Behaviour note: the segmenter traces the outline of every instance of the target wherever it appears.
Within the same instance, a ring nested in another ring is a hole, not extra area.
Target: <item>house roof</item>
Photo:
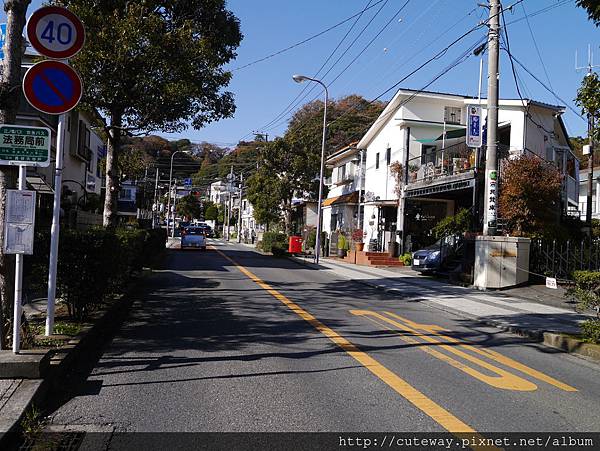
[[[329,164],[334,162],[342,158],[348,157],[358,153],[358,148],[355,146],[359,143],[356,141],[336,151],[326,158],[326,162]]]
[[[356,146],[360,149],[365,149],[380,131],[389,121],[393,119],[394,115],[403,104],[405,97],[446,98],[453,98],[456,100],[462,100],[466,103],[487,104],[487,98],[483,98],[478,101],[472,97],[458,94],[401,88],[396,93],[384,110],[362,138],[360,140]],[[553,105],[530,99],[522,99],[525,103],[542,108],[549,109],[558,112],[563,112],[566,108],[562,106]],[[520,99],[499,99],[500,106],[510,106],[512,105],[525,107]],[[564,126],[559,116],[559,121],[564,130]]]

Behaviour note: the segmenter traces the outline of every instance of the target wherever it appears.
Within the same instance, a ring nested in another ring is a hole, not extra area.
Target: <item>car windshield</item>
[[[188,235],[203,235],[203,230],[200,228],[193,228],[189,227],[185,229],[185,234]]]

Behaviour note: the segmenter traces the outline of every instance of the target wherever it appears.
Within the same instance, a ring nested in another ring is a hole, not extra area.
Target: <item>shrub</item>
[[[399,257],[399,261],[401,261],[404,265],[405,266],[410,266],[412,263],[412,254],[410,253],[406,253],[400,256]]]
[[[316,230],[317,229],[313,228],[308,232],[307,238],[305,243],[305,247],[308,249],[314,249],[316,244]]]
[[[575,271],[573,275],[575,286],[568,289],[566,295],[574,299],[578,302],[578,308],[582,310],[586,310],[591,308],[596,310],[598,316],[600,312],[600,272],[588,271]],[[583,336],[588,340],[596,343],[600,342],[600,318],[596,318],[582,323],[581,328]]]
[[[264,252],[270,252],[275,254],[281,251],[287,252],[288,245],[287,241],[288,239],[286,235],[282,233],[274,232],[264,232],[262,241],[261,248]]]
[[[166,240],[166,230],[162,229],[151,230],[119,229],[115,231],[99,228],[80,231],[63,229],[60,234],[57,273],[57,298],[66,303],[71,319],[82,320],[109,296],[119,292],[127,281],[133,271],[141,269],[144,264],[152,264],[164,252]],[[32,287],[45,288],[47,280],[50,236],[48,232],[41,232],[36,235],[35,252],[28,267],[28,279]]]
[[[363,230],[361,229],[355,229],[352,233],[352,240],[359,243],[363,242],[363,236],[364,238]]]
[[[596,319],[589,319],[591,320],[584,321],[581,325],[582,334],[586,340],[592,343],[600,344],[600,320]]]
[[[432,229],[434,236],[438,239],[449,235],[458,234],[462,234],[466,232],[470,229],[471,217],[470,213],[468,209],[460,209],[455,216],[449,216],[443,219]]]
[[[346,236],[341,233],[340,233],[338,237],[338,249],[345,250],[347,250],[346,251],[350,249],[350,244],[347,239]]]

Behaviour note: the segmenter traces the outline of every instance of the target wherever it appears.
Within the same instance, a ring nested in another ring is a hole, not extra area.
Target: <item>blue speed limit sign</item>
[[[35,50],[36,50],[42,55],[54,59],[66,59],[71,57],[80,51],[84,44],[85,38],[85,32],[84,27],[81,21],[75,14],[64,8],[56,6],[41,7],[33,13],[27,24],[27,33],[28,39]]]

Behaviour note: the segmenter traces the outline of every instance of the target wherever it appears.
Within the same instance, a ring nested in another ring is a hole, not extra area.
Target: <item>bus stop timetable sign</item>
[[[51,133],[49,128],[41,127],[18,126],[0,124],[0,165],[20,165],[46,167],[50,164]]]

